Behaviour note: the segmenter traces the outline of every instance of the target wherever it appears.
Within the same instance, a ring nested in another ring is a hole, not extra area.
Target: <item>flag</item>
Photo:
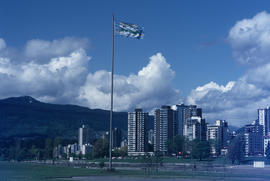
[[[143,32],[143,28],[142,28],[135,24],[126,23],[122,22],[119,22],[115,23],[115,32],[120,35],[132,38],[141,39],[142,39],[144,35]]]

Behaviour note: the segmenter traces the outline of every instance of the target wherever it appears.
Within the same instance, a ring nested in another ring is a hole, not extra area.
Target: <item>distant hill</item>
[[[232,131],[236,131],[240,129],[240,127],[229,125],[229,129],[232,133]]]
[[[245,132],[245,126],[242,127],[237,130],[236,129],[236,134],[244,134]]]
[[[73,105],[64,105],[44,103],[37,100],[31,97],[27,96],[21,97],[14,97],[0,100],[0,138],[15,136],[40,135],[51,136],[76,137],[78,128],[83,124],[86,124],[96,131],[105,131],[109,129],[109,111],[105,110],[97,109],[91,109],[84,107]],[[127,131],[127,112],[115,112],[113,116],[114,116],[114,122],[113,127],[117,127]]]

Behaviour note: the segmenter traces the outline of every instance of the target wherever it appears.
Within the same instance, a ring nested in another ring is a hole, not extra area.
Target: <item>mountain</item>
[[[241,128],[236,126],[230,125],[228,126],[230,131],[232,132],[233,131],[237,131]]]
[[[48,136],[60,136],[69,138],[73,137],[74,139],[77,135],[77,131],[79,127],[83,124],[89,125],[93,130],[98,131],[107,131],[109,128],[109,116],[110,112],[106,110],[96,109],[91,109],[84,107],[73,105],[64,105],[44,103],[37,100],[31,97],[27,96],[21,97],[14,97],[0,100],[0,138],[16,136],[41,135]],[[114,112],[113,117],[113,127],[117,127],[127,131],[127,112]]]

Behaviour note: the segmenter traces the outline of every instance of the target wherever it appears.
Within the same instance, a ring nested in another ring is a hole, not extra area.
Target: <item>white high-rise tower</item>
[[[148,118],[148,113],[145,113],[141,110],[143,109],[135,109],[135,112],[129,112],[128,115],[128,154],[129,156],[144,155],[147,150],[146,149],[146,142],[147,144],[146,135],[146,125]]]

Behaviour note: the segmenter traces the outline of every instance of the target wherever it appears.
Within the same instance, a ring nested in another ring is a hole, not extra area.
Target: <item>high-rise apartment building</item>
[[[187,119],[185,124],[184,125],[183,134],[187,139],[191,141],[192,140],[197,139],[202,140],[206,140],[206,126],[205,119],[200,118],[202,117],[195,116],[190,117],[192,118]]]
[[[176,121],[177,123],[177,134],[183,136],[184,134],[184,125],[190,124],[190,121],[191,117],[198,117],[202,118],[202,109],[197,107],[196,105],[189,105],[179,104],[181,105],[176,105],[177,113]]]
[[[146,125],[148,118],[148,113],[144,113],[142,109],[135,109],[135,112],[129,112],[128,115],[128,155],[131,156],[141,155],[145,154],[147,146],[146,147],[147,142],[146,137]]]
[[[220,127],[215,125],[211,125],[213,126],[207,126],[207,140],[211,142],[211,146],[210,151],[212,156],[217,156],[221,153],[219,152],[221,148],[220,145],[220,138],[221,140],[220,131]]]
[[[187,112],[188,106],[187,106],[183,104],[179,105],[176,105],[177,118],[176,116],[177,122],[176,120],[178,128],[178,129],[177,133],[178,132],[177,134],[181,136],[183,136],[183,132],[184,122],[186,122],[187,117],[188,119]]]
[[[78,144],[81,149],[82,145],[90,143],[91,135],[89,127],[86,125],[81,125],[83,126],[79,128],[78,133]]]
[[[257,122],[256,120],[255,124],[246,125],[245,128],[244,141],[245,153],[245,157],[254,156],[261,156],[264,154],[263,131],[263,125],[259,124],[258,120]]]
[[[211,154],[214,156],[219,156],[221,152],[221,148],[222,149],[229,145],[228,144],[227,142],[229,138],[229,136],[228,123],[224,120],[217,120],[215,125],[210,126],[212,125],[207,126],[207,141],[208,139],[211,143]]]
[[[154,126],[154,151],[157,152],[164,154],[168,152],[168,148],[167,143],[169,140],[173,140],[173,137],[176,135],[177,131],[176,114],[174,110],[169,106],[167,106],[163,105],[160,109],[156,109],[155,111]]]
[[[263,126],[263,135],[266,136],[270,135],[270,109],[268,106],[267,108],[263,109],[258,109],[258,123]]]
[[[121,129],[117,128],[115,128],[114,127],[112,136],[112,140],[113,144],[112,142],[113,148],[115,148],[121,147],[122,136],[122,132]]]
[[[220,143],[222,148],[226,147],[227,145],[228,147],[229,133],[228,122],[224,120],[216,120],[216,125],[220,127],[220,133],[221,131],[220,135],[221,139],[220,137],[221,142]]]

